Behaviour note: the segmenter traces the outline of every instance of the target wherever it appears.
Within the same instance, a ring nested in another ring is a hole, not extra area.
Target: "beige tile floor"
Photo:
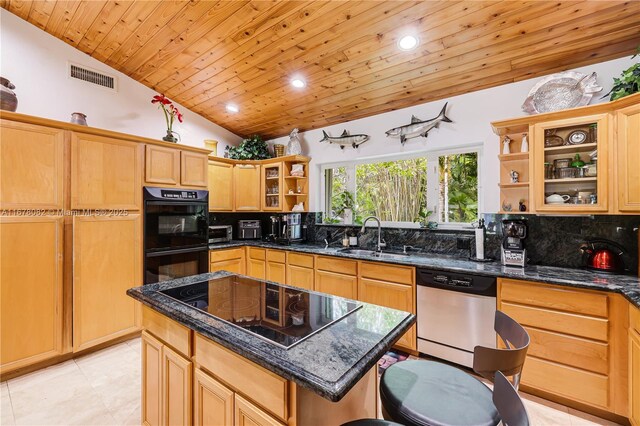
[[[1,390],[0,425],[140,425],[140,338],[129,341],[77,359],[68,361],[21,377],[0,383]],[[526,394],[522,394],[533,426],[571,426],[616,425],[605,420]]]

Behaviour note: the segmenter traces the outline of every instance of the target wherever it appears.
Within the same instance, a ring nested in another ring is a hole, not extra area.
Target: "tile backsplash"
[[[499,259],[502,237],[501,220],[509,218],[522,218],[528,221],[528,236],[525,242],[530,260],[530,264],[577,268],[583,266],[582,254],[578,248],[589,239],[603,238],[621,245],[625,250],[623,257],[626,266],[631,273],[638,274],[638,228],[640,224],[640,215],[605,215],[577,217],[552,216],[484,214],[487,225],[486,255]],[[471,250],[475,250],[473,231],[432,230],[409,228],[383,228],[382,235],[391,250],[401,250],[404,244],[419,248],[424,252],[468,257]],[[307,242],[323,244],[326,238],[332,246],[340,245],[345,232],[351,235],[358,235],[361,227],[353,226],[322,224],[318,223],[320,213],[305,213],[302,220],[307,226]],[[263,225],[263,235],[268,234],[269,213],[210,213],[211,224],[234,224],[234,238],[236,234],[236,222],[242,219],[260,219]],[[368,227],[364,234],[359,235],[359,246],[363,248],[374,248],[377,240],[377,229]],[[470,242],[471,248],[459,248],[464,241]]]

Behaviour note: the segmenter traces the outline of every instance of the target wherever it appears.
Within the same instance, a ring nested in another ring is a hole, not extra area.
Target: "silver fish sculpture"
[[[342,150],[346,146],[351,146],[354,148],[356,148],[368,140],[369,136],[365,134],[361,134],[349,135],[345,129],[340,137],[332,137],[328,135],[324,130],[323,133],[323,139],[320,140],[320,142],[328,142],[331,144],[335,143],[339,145]]]
[[[394,128],[387,131],[386,134],[389,137],[399,137],[402,145],[409,139],[421,136],[426,138],[429,131],[435,127],[439,126],[440,122],[453,122],[445,114],[448,103],[447,101],[437,117],[424,121],[412,115],[411,124]]]

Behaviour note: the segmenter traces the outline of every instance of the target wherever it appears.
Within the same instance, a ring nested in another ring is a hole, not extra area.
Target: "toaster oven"
[[[214,226],[209,226],[208,235],[208,242],[209,244],[229,242],[232,240],[232,225],[218,225]]]

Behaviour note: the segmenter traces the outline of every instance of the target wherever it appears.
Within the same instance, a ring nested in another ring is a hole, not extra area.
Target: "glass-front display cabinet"
[[[262,199],[262,211],[282,211],[282,194],[283,184],[282,163],[276,163],[262,166],[262,190],[263,194]]]
[[[583,213],[608,211],[608,170],[610,130],[608,114],[597,114],[597,115],[543,122],[532,126],[533,142],[533,182],[532,191],[537,212],[575,213]]]

